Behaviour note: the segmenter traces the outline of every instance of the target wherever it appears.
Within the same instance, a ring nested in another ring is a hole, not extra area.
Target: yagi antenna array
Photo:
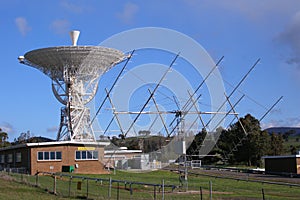
[[[201,95],[197,94],[198,90],[204,85],[206,81],[213,73],[224,57],[222,57],[192,93],[188,90],[189,98],[181,108],[176,101],[178,110],[166,111],[160,111],[156,100],[154,96],[160,86],[175,62],[178,58],[179,54],[173,59],[166,72],[164,73],[154,89],[148,89],[149,96],[139,111],[117,111],[110,96],[115,85],[125,69],[130,59],[133,55],[134,51],[127,57],[120,51],[115,49],[98,46],[78,46],[77,43],[80,33],[79,31],[71,31],[70,34],[72,42],[72,46],[60,46],[44,48],[33,50],[18,58],[20,63],[33,67],[41,71],[52,79],[52,89],[55,96],[59,102],[63,104],[61,111],[61,118],[59,128],[57,135],[57,140],[84,141],[96,141],[92,125],[107,99],[108,99],[113,111],[113,117],[103,134],[105,134],[114,120],[116,120],[120,130],[120,136],[123,140],[135,127],[135,125],[141,115],[148,114],[157,114],[155,121],[160,119],[167,137],[173,137],[175,130],[179,134],[185,134],[186,130],[190,130],[196,121],[200,119],[203,129],[206,129],[216,115],[220,114],[224,116],[213,130],[217,129],[219,125],[229,115],[234,115],[238,121],[238,113],[235,112],[235,108],[244,96],[239,99],[233,106],[230,101],[231,97],[253,69],[259,63],[260,59],[258,59],[233,90],[228,96],[225,93],[226,99],[216,112],[206,112],[202,111],[197,107],[198,101]],[[95,97],[98,86],[99,78],[112,67],[126,59],[128,59],[109,90],[105,90],[106,94],[105,98],[96,112],[95,116],[91,119],[90,110],[86,105]],[[128,128],[124,130],[118,114],[130,114],[135,116]],[[184,120],[189,113],[197,116],[194,122],[190,125],[189,129],[185,129],[184,124]],[[164,114],[170,114],[174,115],[174,120],[168,125],[162,116]],[[219,136],[211,133],[211,136],[202,141],[204,146]],[[144,111],[151,100],[154,104],[157,111]],[[225,112],[219,112],[226,103],[230,105],[229,111]],[[205,124],[202,115],[213,115]],[[266,113],[260,120],[262,120],[281,99],[281,97]],[[208,150],[204,148],[199,154],[206,155]],[[247,134],[244,129],[245,135]]]

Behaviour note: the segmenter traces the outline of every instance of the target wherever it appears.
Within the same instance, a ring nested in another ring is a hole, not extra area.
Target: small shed
[[[265,162],[265,169],[266,173],[270,173],[287,174],[300,174],[300,155],[288,155],[284,156],[264,156],[263,158]]]

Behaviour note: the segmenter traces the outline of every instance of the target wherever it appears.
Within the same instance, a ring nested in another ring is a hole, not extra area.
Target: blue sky
[[[0,82],[0,127],[9,134],[10,141],[17,137],[20,133],[30,130],[33,135],[55,138],[60,115],[60,105],[52,93],[50,79],[36,69],[18,63],[17,57],[31,50],[44,47],[66,45],[71,44],[68,32],[73,29],[81,30],[81,35],[78,41],[79,45],[97,45],[114,34],[134,28],[151,27],[161,27],[175,30],[187,35],[195,40],[205,48],[215,62],[225,55],[219,69],[225,82],[226,91],[229,93],[232,89],[231,85],[236,85],[242,77],[257,59],[261,57],[261,61],[239,89],[241,93],[246,94],[247,98],[238,105],[237,110],[241,116],[249,112],[258,118],[281,96],[285,97],[262,122],[262,127],[279,126],[300,126],[300,2],[296,0],[240,0],[214,1],[208,0],[158,1],[72,1],[64,0],[40,1],[36,0],[26,1],[11,0],[0,2],[1,53]],[[103,78],[103,82],[114,76],[113,71]]]

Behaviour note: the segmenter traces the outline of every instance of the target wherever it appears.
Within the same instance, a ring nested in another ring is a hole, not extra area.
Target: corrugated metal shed
[[[262,158],[265,160],[265,169],[266,173],[273,173],[292,174],[300,174],[300,155],[289,155],[285,156],[266,156]]]

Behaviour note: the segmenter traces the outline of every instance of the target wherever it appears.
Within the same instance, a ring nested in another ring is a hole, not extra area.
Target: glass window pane
[[[93,151],[93,159],[98,159],[98,151]]]
[[[87,151],[87,159],[92,159],[92,151]]]
[[[56,158],[57,160],[61,160],[62,158],[62,152],[58,151],[60,152],[56,152]]]
[[[5,161],[4,157],[5,159],[4,155],[1,155],[0,159],[1,157],[1,163],[4,163]]]
[[[55,160],[55,152],[50,152],[50,160]]]
[[[8,154],[8,158],[6,159],[8,159],[8,163],[12,163],[13,161],[13,155],[12,154]]]
[[[76,158],[77,160],[81,159],[81,152],[80,151],[76,151]]]
[[[19,152],[17,153],[16,154],[16,162],[21,162],[21,153]]]
[[[82,151],[82,159],[86,159],[86,151]]]
[[[49,160],[49,152],[44,152],[44,160]]]
[[[43,160],[43,152],[38,152],[38,160]]]

